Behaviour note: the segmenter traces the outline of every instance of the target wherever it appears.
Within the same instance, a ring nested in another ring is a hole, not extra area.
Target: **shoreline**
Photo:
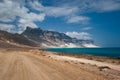
[[[80,55],[82,54],[83,56],[83,54],[88,55],[96,56],[101,57],[106,57],[110,59],[111,58],[120,59],[120,48],[111,48],[113,47],[109,48],[105,47],[107,48],[50,48],[44,49],[42,50],[53,52],[62,53],[73,55],[71,54],[75,55],[73,54]]]

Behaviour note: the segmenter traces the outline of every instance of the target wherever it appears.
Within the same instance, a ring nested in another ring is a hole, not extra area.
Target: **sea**
[[[86,54],[98,56],[110,57],[115,58],[120,58],[120,48],[47,48],[49,49],[45,49],[45,50],[53,52],[61,52],[67,54]]]

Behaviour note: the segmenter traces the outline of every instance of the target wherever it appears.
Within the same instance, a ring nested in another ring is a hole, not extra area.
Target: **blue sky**
[[[96,42],[95,43],[103,47],[120,47],[120,17],[119,19],[120,13],[120,0],[0,0],[0,28],[1,30],[5,30],[9,32],[16,33],[16,32],[19,33],[23,32],[27,26],[29,26],[33,28],[39,27],[43,29],[48,30],[56,31],[64,33],[72,37],[74,37],[80,39],[92,39]]]

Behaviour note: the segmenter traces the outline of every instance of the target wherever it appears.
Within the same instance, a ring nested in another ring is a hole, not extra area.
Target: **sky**
[[[46,30],[57,31],[65,34],[74,38],[82,39],[86,40],[90,39],[94,40],[96,44],[102,47],[120,47],[120,0],[0,0],[0,30],[4,30],[13,33],[21,33],[25,30],[27,26],[34,28],[38,28],[39,27],[42,29]]]

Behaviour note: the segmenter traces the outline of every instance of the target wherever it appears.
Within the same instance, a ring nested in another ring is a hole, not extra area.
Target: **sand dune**
[[[53,59],[49,58],[45,56],[44,55],[42,51],[15,51],[4,50],[0,51],[0,80],[113,80],[101,74],[100,74],[83,69],[76,65],[66,63],[61,61],[57,61]]]

